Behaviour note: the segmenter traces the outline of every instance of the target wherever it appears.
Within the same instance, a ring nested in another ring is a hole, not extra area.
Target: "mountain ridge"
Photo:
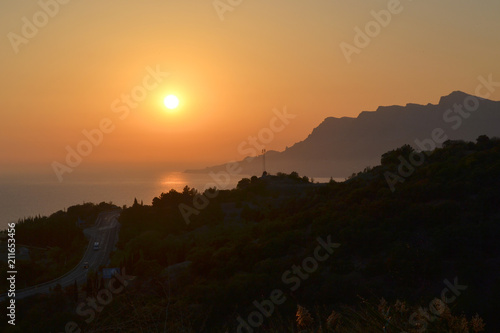
[[[272,173],[296,171],[313,177],[345,177],[366,167],[375,165],[380,162],[380,155],[408,143],[418,149],[414,141],[430,138],[434,129],[441,128],[449,140],[475,140],[479,135],[500,136],[500,102],[481,98],[458,90],[440,98],[438,104],[424,104],[408,103],[404,105],[379,106],[375,111],[361,111],[357,117],[327,117],[303,140],[280,152],[270,150],[266,155],[267,171]],[[251,159],[245,158],[237,163],[242,169],[241,174],[262,174],[262,155]],[[453,109],[475,99],[479,102],[477,111],[470,112],[462,119],[458,119],[459,114]],[[226,169],[224,164],[195,170],[185,170],[189,173],[216,172]]]

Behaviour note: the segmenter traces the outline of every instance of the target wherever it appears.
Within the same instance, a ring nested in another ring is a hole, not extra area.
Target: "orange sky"
[[[0,125],[0,171],[2,175],[24,172],[51,174],[54,160],[64,165],[68,146],[74,148],[85,138],[81,131],[98,128],[103,119],[110,119],[113,128],[71,174],[108,167],[137,168],[153,167],[168,170],[181,170],[242,159],[237,147],[251,135],[255,135],[270,124],[274,108],[283,109],[296,116],[266,147],[281,150],[304,138],[327,116],[357,116],[362,110],[374,110],[380,105],[438,102],[439,97],[458,89],[472,94],[478,84],[477,77],[491,74],[500,83],[500,3],[496,0],[476,2],[463,0],[425,1],[402,1],[397,7],[394,1],[324,1],[259,0],[245,1],[225,13],[217,12],[212,1],[106,0],[69,1],[66,5],[53,0],[4,2],[0,6],[1,54],[0,107],[2,118]],[[371,38],[370,43],[347,61],[339,45],[344,42],[355,46],[355,26],[363,29],[374,18],[371,12],[390,8],[397,8],[389,23]],[[148,68],[170,73],[160,80],[146,79],[149,86],[144,99],[122,120],[123,112],[114,112],[111,105],[124,94],[139,92],[148,73]],[[171,93],[179,97],[182,105],[174,112],[168,112],[162,104],[163,97]],[[40,2],[52,11],[52,17],[41,12]],[[38,32],[30,31],[26,24],[39,23]],[[500,88],[489,98],[500,100]]]

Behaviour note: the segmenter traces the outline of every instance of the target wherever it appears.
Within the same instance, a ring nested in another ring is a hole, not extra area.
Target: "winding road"
[[[118,239],[118,233],[121,225],[117,221],[121,211],[117,211],[105,212],[99,214],[93,227],[84,230],[85,235],[89,239],[89,243],[83,257],[76,267],[62,276],[56,279],[34,286],[22,289],[16,291],[16,300],[37,294],[44,293],[48,293],[52,290],[59,284],[62,288],[74,284],[75,279],[79,286],[87,281],[87,275],[89,270],[97,271],[99,267],[109,263],[110,254],[113,250]],[[95,241],[100,243],[98,251],[94,249]],[[5,293],[0,296],[0,302],[7,298]],[[89,269],[84,268],[84,262],[89,262]]]

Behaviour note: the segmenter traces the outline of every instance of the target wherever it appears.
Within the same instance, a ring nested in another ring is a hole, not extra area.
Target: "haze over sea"
[[[125,205],[130,206],[136,197],[140,203],[141,199],[145,204],[151,204],[153,198],[172,189],[180,191],[186,186],[202,191],[210,184],[215,184],[214,179],[208,174],[194,174],[179,172],[168,172],[161,175],[139,176],[132,177],[103,175],[97,176],[83,176],[66,180],[60,183],[52,177],[43,177],[35,179],[30,175],[5,178],[0,178],[0,230],[6,229],[9,222],[15,222],[25,217],[40,215],[49,215],[60,210],[64,210],[71,206],[88,202],[96,203],[105,202],[111,202],[119,206]],[[230,178],[227,189],[235,188],[240,179],[247,177],[247,175],[239,175]],[[326,182],[330,179],[318,178],[314,181]]]
[[[12,222],[25,217],[39,215],[49,215],[57,211],[65,209],[73,205],[89,202],[96,203],[103,202],[111,202],[119,206],[131,205],[136,197],[140,203],[141,199],[145,204],[151,204],[153,198],[172,189],[180,191],[186,186],[197,188],[201,191],[209,184],[215,181],[207,174],[190,174],[179,172],[169,172],[162,175],[150,175],[129,177],[121,176],[81,176],[77,178],[67,179],[60,183],[52,178],[37,180],[21,177],[5,179],[0,179],[2,190],[0,194],[0,229],[5,229],[8,222]],[[246,176],[242,175],[231,179],[228,188],[232,188],[236,186],[239,180]]]

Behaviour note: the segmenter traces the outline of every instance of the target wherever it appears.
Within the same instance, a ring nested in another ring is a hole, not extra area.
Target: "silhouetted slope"
[[[296,173],[271,175],[241,179],[236,189],[204,193],[206,200],[197,191],[186,186],[182,192],[171,190],[153,199],[151,206],[137,203],[121,212],[119,240],[108,267],[120,267],[127,275],[136,277],[114,294],[108,305],[98,274],[92,274],[77,296],[71,289],[55,290],[52,294],[17,300],[16,332],[60,332],[67,322],[73,321],[86,332],[251,332],[242,328],[240,318],[249,322],[255,314],[262,313],[262,319],[253,332],[298,332],[296,321],[297,305],[310,309],[313,319],[312,327],[301,332],[327,332],[321,329],[334,310],[340,317],[334,332],[383,332],[417,332],[426,327],[426,332],[483,332],[479,329],[464,330],[463,326],[473,322],[476,313],[486,321],[486,332],[500,332],[500,242],[500,140],[481,136],[474,142],[450,141],[426,155],[425,160],[392,191],[386,180],[386,173],[399,174],[401,159],[410,160],[414,153],[412,147],[404,146],[382,154],[380,165],[358,174],[347,181],[316,184]],[[37,265],[23,270],[37,277],[51,266]],[[89,301],[97,299],[101,311],[91,318]],[[36,228],[41,234],[55,231],[51,223]],[[4,321],[0,331],[7,333],[9,324]],[[55,258],[62,253],[51,249],[49,255]],[[284,297],[274,302],[276,290]],[[443,298],[440,307],[432,300]],[[15,237],[23,237],[21,227]]]

